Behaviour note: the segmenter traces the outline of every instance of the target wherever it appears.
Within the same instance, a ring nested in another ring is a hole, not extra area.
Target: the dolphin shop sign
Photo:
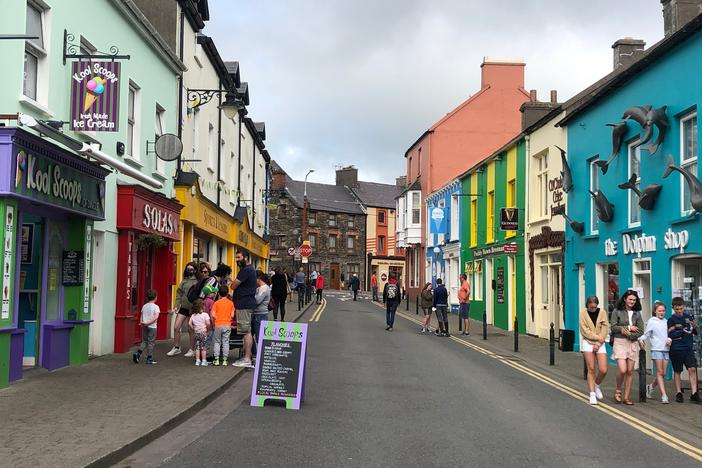
[[[637,235],[622,234],[621,245],[624,255],[635,254],[640,258],[642,253],[657,251],[657,238],[652,235],[648,235],[642,233]],[[676,232],[669,228],[664,236],[664,249],[669,250],[678,250],[682,253],[689,243],[689,234],[687,230]],[[604,244],[606,256],[614,256],[618,254],[620,246],[618,242],[611,239],[607,239]]]
[[[70,129],[76,131],[99,131],[114,132],[118,131],[120,63],[111,61],[97,62],[87,62],[77,61],[72,64],[70,112],[71,110]]]

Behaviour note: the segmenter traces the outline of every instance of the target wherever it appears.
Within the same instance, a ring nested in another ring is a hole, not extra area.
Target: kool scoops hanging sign
[[[76,131],[101,131],[114,132],[118,131],[119,101],[119,85],[120,63],[111,61],[97,62],[76,61],[72,64],[71,89],[71,114],[70,129]]]

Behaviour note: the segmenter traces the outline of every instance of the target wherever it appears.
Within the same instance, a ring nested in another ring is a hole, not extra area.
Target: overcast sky
[[[660,0],[592,0],[584,1],[544,0],[270,0],[209,0],[211,19],[203,32],[213,37],[224,60],[239,60],[242,80],[249,82],[250,98],[249,115],[256,121],[266,121],[267,147],[272,157],[294,178],[301,179],[310,167],[316,170],[307,180],[333,184],[335,167],[354,163],[362,180],[391,183],[405,171],[404,151],[431,125],[479,89],[482,56],[519,56],[527,62],[525,89],[537,89],[541,100],[547,100],[550,88],[558,90],[561,102],[612,70],[612,42],[626,36],[644,39],[649,47],[664,36]]]

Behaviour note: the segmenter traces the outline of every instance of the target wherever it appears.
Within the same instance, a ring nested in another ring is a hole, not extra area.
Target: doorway
[[[103,245],[105,235],[104,231],[93,230],[93,242],[92,283],[92,305],[93,303],[92,314],[93,324],[90,328],[90,338],[89,353],[94,356],[103,354],[102,349],[102,339],[101,332],[104,321],[108,318],[104,316],[102,307],[103,301],[104,268],[104,249]]]
[[[486,319],[488,324],[493,324],[493,307],[494,307],[493,303],[495,296],[495,290],[493,282],[493,259],[486,259],[485,262],[486,288],[485,307],[486,315]]]
[[[515,256],[508,256],[508,272],[509,282],[507,294],[508,294],[508,321],[507,328],[510,332],[514,330],[514,322],[516,311],[516,275]]]
[[[338,263],[330,263],[330,288],[336,290],[340,289],[339,264]]]
[[[679,296],[683,298],[685,305],[685,311],[693,316],[698,324],[702,319],[702,256],[696,255],[682,255],[675,258],[672,263],[672,293],[673,297]],[[698,368],[702,363],[702,337],[700,334],[693,336],[694,343],[693,347],[698,363]],[[683,374],[683,378],[686,378],[686,370]]]
[[[43,292],[43,277],[42,273],[45,224],[43,218],[28,214],[23,214],[20,232],[20,254],[21,258],[19,284],[18,327],[26,329],[24,336],[24,345],[23,366],[33,367],[38,364],[42,302]]]

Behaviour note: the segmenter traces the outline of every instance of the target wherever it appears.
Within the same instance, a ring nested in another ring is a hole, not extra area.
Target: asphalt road
[[[385,332],[384,311],[367,301],[343,301],[327,295],[328,305],[318,322],[310,323],[305,403],[299,412],[276,407],[255,408],[248,405],[248,399],[184,448],[167,462],[167,466],[392,466],[595,467],[624,467],[699,466],[699,462],[569,395],[555,389],[496,360],[448,339],[418,334],[418,326],[398,316],[394,332]]]

